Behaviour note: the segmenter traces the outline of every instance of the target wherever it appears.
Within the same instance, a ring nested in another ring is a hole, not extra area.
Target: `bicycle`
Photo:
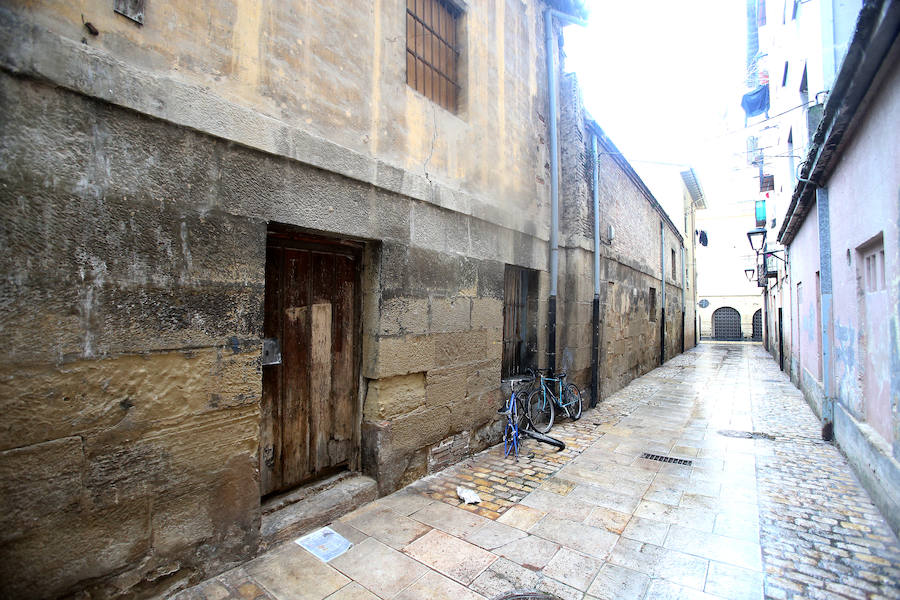
[[[583,402],[581,394],[577,387],[573,384],[566,382],[567,372],[560,372],[553,377],[538,373],[539,387],[530,393],[527,403],[527,413],[530,424],[537,432],[547,433],[553,425],[556,411],[555,406],[564,410],[566,415],[575,420],[580,419],[583,411]]]
[[[560,452],[566,448],[565,443],[559,440],[535,431],[522,400],[526,392],[530,392],[534,382],[534,375],[531,371],[531,379],[523,380],[512,384],[512,390],[509,400],[497,412],[507,417],[507,422],[503,437],[505,457],[512,452],[518,461],[519,441],[524,435],[538,441],[556,447]],[[515,391],[518,386],[520,388],[519,392]]]
[[[519,440],[523,431],[527,426],[527,416],[524,405],[521,399],[524,394],[517,395],[516,390],[517,384],[513,384],[511,394],[504,407],[498,410],[498,413],[507,416],[507,423],[503,438],[505,456],[509,456],[510,452],[514,452],[514,456],[518,459],[519,447]],[[531,385],[531,381],[517,383],[520,386],[525,385],[527,390]]]

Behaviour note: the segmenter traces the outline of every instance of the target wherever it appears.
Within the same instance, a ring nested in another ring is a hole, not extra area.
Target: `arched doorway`
[[[752,341],[762,341],[762,310],[758,309],[753,315],[752,322]]]
[[[730,307],[721,307],[714,311],[712,316],[713,326],[713,338],[719,340],[738,340],[742,339],[741,330],[741,321],[739,312],[735,309]]]

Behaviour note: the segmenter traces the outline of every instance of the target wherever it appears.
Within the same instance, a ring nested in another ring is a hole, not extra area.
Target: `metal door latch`
[[[282,359],[279,340],[276,338],[263,338],[263,344],[261,364],[265,366],[279,365],[282,364]]]
[[[272,445],[266,445],[263,451],[263,457],[265,466],[270,469],[274,467],[275,462],[274,453],[274,449]]]

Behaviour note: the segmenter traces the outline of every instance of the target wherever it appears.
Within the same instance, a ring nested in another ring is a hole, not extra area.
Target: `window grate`
[[[407,83],[419,92],[448,110],[456,112],[459,87],[458,74],[457,25],[461,12],[446,0],[407,0]]]
[[[693,464],[691,460],[675,458],[671,457],[648,453],[643,453],[640,458],[658,461],[660,462],[690,466]]]

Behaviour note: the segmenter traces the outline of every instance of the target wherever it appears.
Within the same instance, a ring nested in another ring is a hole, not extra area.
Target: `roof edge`
[[[681,243],[684,244],[684,238],[669,216],[637,173],[596,121],[585,114],[585,119],[586,127],[597,136],[599,142],[609,151],[608,154],[623,170],[630,180],[634,183],[663,220],[667,223]]]
[[[813,137],[813,143],[808,151],[804,169],[794,191],[777,238],[780,243],[787,245],[791,243],[811,210],[815,190],[828,179],[839,162],[844,138],[852,133],[858,119],[857,111],[874,89],[873,83],[882,69],[889,66],[885,60],[900,38],[900,2],[893,0],[867,0],[860,11],[855,30],[824,108],[823,117]]]

